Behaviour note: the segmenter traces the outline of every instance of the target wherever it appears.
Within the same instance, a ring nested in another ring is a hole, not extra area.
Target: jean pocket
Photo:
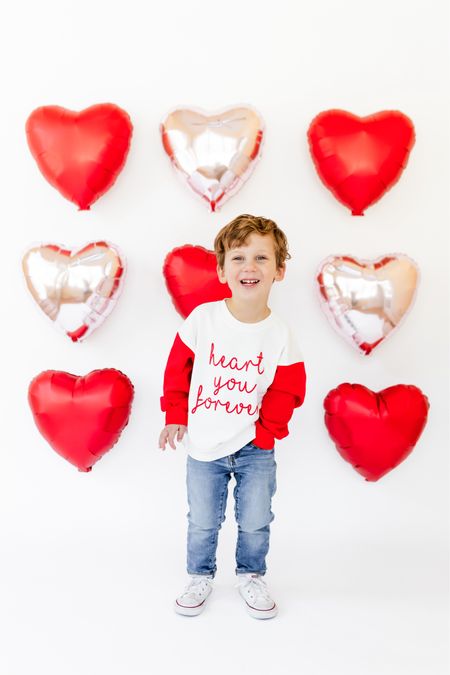
[[[274,448],[270,449],[267,449],[261,448],[258,446],[252,443],[249,443],[248,446],[249,446],[259,451],[259,452],[268,453],[272,453],[274,452]]]

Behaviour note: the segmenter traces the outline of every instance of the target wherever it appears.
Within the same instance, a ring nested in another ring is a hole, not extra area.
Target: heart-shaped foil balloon
[[[122,431],[128,422],[135,389],[128,377],[116,369],[107,368],[93,371],[83,377],[60,371],[44,371],[34,378],[29,387],[28,399],[36,425],[42,435],[56,452],[73,464],[81,471],[86,472],[118,441]]]
[[[363,354],[368,355],[390,334],[394,331],[405,316],[415,296],[419,275],[418,267],[414,261],[402,254],[393,254],[378,258],[376,261],[362,260],[348,256],[330,256],[321,263],[317,276],[322,308],[335,329]]]
[[[53,244],[46,244],[30,247],[23,258],[22,265],[28,289],[36,302],[54,324],[60,328],[75,342],[84,339],[101,324],[113,309],[121,291],[124,279],[125,265],[123,257],[115,246],[103,241],[89,243],[79,250],[72,251]]]
[[[185,319],[198,304],[220,300],[232,296],[228,284],[223,284],[219,281],[216,270],[217,262],[215,253],[200,246],[195,246],[187,244],[176,248],[167,254],[163,267],[163,273],[166,281],[166,285],[176,309]]]
[[[368,481],[375,481],[397,466],[411,453],[421,434],[427,421],[429,403],[427,398],[420,389],[412,385],[397,384],[376,393],[360,384],[342,383],[335,389],[329,392],[324,401],[325,415],[325,425],[341,456],[348,462]]]
[[[86,210],[113,185],[124,165],[129,150],[132,132],[132,124],[128,113],[112,103],[94,105],[82,111],[72,111],[59,106],[43,106],[33,111],[27,120],[26,127],[27,138],[30,149],[44,177],[66,198],[78,205],[80,210]]]
[[[208,203],[211,211],[215,211],[242,186],[252,171],[256,161],[260,156],[264,132],[264,124],[259,114],[252,108],[240,106],[231,108],[212,114],[189,108],[179,108],[170,113],[161,124],[161,130],[163,146],[174,166],[184,177],[190,187]]]
[[[364,210],[383,196],[385,192],[398,181],[407,163],[409,154],[415,142],[415,134],[412,121],[400,111],[382,111],[363,118],[343,110],[328,110],[321,113],[312,121],[308,131],[308,138],[312,157],[321,180],[334,196],[351,210],[353,215],[363,215]]]

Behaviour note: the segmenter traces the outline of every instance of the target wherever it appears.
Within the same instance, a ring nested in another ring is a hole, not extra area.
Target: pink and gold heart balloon
[[[416,263],[404,254],[393,254],[381,257],[373,261],[363,260],[348,256],[330,256],[321,263],[317,276],[318,287],[320,292],[321,306],[333,327],[363,354],[368,355],[389,335],[395,330],[406,315],[414,299],[419,278],[419,271]]]
[[[163,146],[174,166],[186,180],[190,188],[208,203],[211,211],[215,211],[244,184],[251,173],[261,153],[261,148],[264,135],[264,125],[261,117],[255,110],[249,107],[240,106],[226,109],[213,114],[190,108],[179,108],[168,114],[161,125],[161,130]]]
[[[22,260],[22,266],[27,286],[33,298],[50,320],[75,342],[83,340],[94,330],[98,328],[114,307],[121,291],[124,278],[125,264],[122,256],[114,245],[103,241],[88,243],[83,248],[72,251],[53,244],[36,245],[28,249]]]

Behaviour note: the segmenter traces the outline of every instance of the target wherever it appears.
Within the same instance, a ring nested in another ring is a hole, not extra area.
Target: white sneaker
[[[240,594],[246,603],[248,613],[254,618],[259,619],[270,619],[277,615],[278,609],[275,603],[271,597],[267,588],[266,583],[261,575],[252,573],[246,574],[239,574],[237,586]]]
[[[177,613],[187,616],[195,616],[199,614],[203,611],[207,599],[213,588],[212,582],[214,577],[203,575],[191,575],[190,580],[183,593],[176,599],[174,608]]]

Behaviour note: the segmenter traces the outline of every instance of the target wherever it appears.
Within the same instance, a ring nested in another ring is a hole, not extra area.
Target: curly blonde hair
[[[216,256],[218,265],[222,270],[224,267],[225,255],[226,251],[244,244],[247,239],[253,232],[263,235],[272,235],[274,242],[277,269],[282,268],[286,260],[292,258],[288,251],[288,244],[286,236],[274,221],[260,216],[255,216],[248,214],[243,214],[238,216],[220,230],[216,236],[214,242],[214,249]]]

